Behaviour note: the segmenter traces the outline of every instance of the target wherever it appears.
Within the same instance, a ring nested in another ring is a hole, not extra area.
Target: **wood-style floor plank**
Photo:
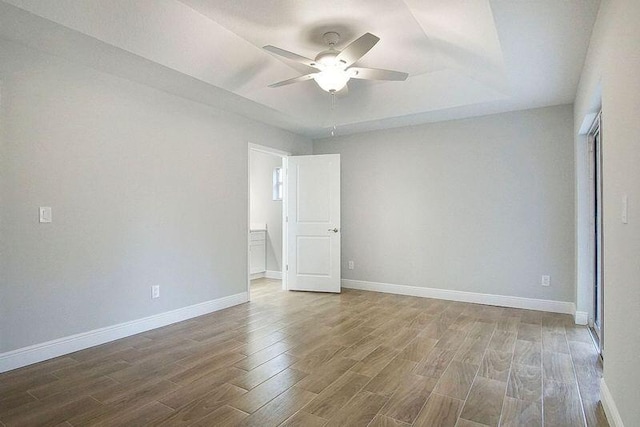
[[[420,413],[413,426],[422,427],[454,427],[457,422],[459,414],[463,406],[464,401],[441,395],[432,393],[425,406]]]
[[[195,427],[208,427],[212,426],[221,427],[228,427],[235,426],[250,414],[245,413],[230,406],[223,406],[192,425]]]
[[[489,426],[497,426],[499,422],[502,409],[502,405],[506,387],[506,383],[501,381],[493,380],[478,376],[475,380],[472,386],[461,413],[460,417],[464,419],[472,421]]]
[[[474,365],[453,360],[438,382],[433,392],[461,400],[466,398],[478,370],[478,365]]]
[[[232,367],[233,368],[223,369],[202,378],[185,386],[181,386],[174,391],[162,397],[159,401],[171,408],[176,409],[185,405],[221,387],[226,383],[231,381],[240,375],[246,374],[246,371]]]
[[[373,351],[361,361],[355,364],[351,370],[360,374],[370,377],[374,377],[400,352],[390,347],[380,346]]]
[[[512,352],[499,351],[489,348],[484,355],[479,370],[478,375],[487,378],[506,382],[508,380],[513,354]]]
[[[283,423],[280,427],[321,427],[326,424],[327,420],[317,416],[308,413],[301,410],[297,412]]]
[[[435,378],[440,378],[453,359],[457,351],[444,348],[434,348],[418,365],[415,370],[416,373],[420,375]]]
[[[216,388],[207,394],[188,403],[178,408],[166,417],[157,425],[166,426],[177,426],[188,425],[206,416],[229,403],[233,399],[245,394],[246,390],[231,384],[226,383],[221,386]]]
[[[389,397],[393,394],[397,387],[404,382],[410,372],[414,369],[417,364],[414,362],[397,357],[388,364],[366,385],[365,390],[381,395]]]
[[[308,374],[288,368],[269,379],[238,398],[231,401],[229,405],[248,413],[252,413],[271,400],[294,385]]]
[[[299,361],[296,357],[286,354],[282,354],[263,364],[258,366],[244,374],[236,377],[229,381],[230,383],[248,390],[253,388]]]
[[[410,424],[405,423],[384,415],[378,414],[368,425],[368,427],[409,427]]]
[[[509,397],[505,397],[503,405],[501,421],[500,422],[501,427],[519,427],[523,426],[532,427],[542,427],[542,408],[540,400],[529,401],[521,400]]]
[[[584,426],[584,416],[576,383],[565,383],[544,379],[544,398],[543,402],[544,412],[544,426]]]
[[[329,419],[340,409],[369,382],[371,378],[354,372],[347,372],[325,389],[304,408],[304,411],[325,419]]]
[[[602,365],[586,327],[576,326],[568,315],[353,290],[337,294],[282,291],[280,281],[263,279],[252,282],[251,302],[95,347],[0,375],[0,427],[46,425],[72,427],[91,425],[286,426],[454,426],[458,427],[586,425],[590,427],[608,427],[598,396]]]
[[[411,424],[415,421],[420,411],[429,397],[437,382],[434,378],[420,376],[415,374],[405,378],[382,410],[381,413],[396,420],[406,423]]]
[[[305,390],[293,387],[284,392],[256,411],[249,416],[243,419],[238,425],[243,427],[250,426],[260,427],[267,426],[276,426],[280,424],[303,407],[303,406],[316,397],[316,394],[310,392]]]
[[[513,363],[531,366],[541,366],[542,354],[542,346],[539,342],[523,340],[517,340],[515,346]]]
[[[357,363],[355,360],[339,357],[335,357],[324,365],[322,371],[311,374],[300,381],[297,385],[300,388],[319,394],[326,388],[335,382]]]
[[[418,363],[425,358],[425,357],[433,348],[437,344],[437,340],[432,338],[426,337],[418,336],[407,345],[401,352],[398,357]]]
[[[388,398],[372,393],[365,391],[361,391],[331,418],[327,426],[366,426],[370,423],[387,401]]]
[[[94,425],[103,427],[116,425],[123,426],[136,426],[157,425],[160,420],[170,417],[174,411],[161,403],[155,401],[148,404],[135,409],[136,410],[125,411],[114,417]]]
[[[520,365],[514,363],[511,368],[511,373],[508,384],[507,391],[507,396],[521,400],[532,401],[539,401],[541,397],[542,381],[541,367],[535,366]]]
[[[504,352],[511,353],[513,352],[517,336],[517,333],[513,331],[508,331],[497,329],[494,333],[492,337],[488,346],[492,350]]]
[[[566,383],[575,383],[576,379],[574,371],[572,357],[568,354],[544,351],[543,354],[543,376],[545,381],[550,380]]]
[[[8,426],[56,425],[64,422],[68,419],[94,410],[102,405],[98,402],[90,397],[83,397],[83,398],[61,405],[56,404],[48,405],[40,401],[34,402],[36,404],[29,404],[21,411],[14,411],[2,417],[2,422]]]

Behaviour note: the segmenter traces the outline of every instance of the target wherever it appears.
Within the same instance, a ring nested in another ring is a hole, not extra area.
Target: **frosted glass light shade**
[[[340,68],[336,67],[327,67],[319,73],[313,77],[317,84],[324,90],[328,92],[335,92],[339,91],[344,88],[350,78],[344,70]]]

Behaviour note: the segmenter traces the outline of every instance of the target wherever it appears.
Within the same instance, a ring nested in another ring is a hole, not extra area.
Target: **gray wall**
[[[585,113],[597,111],[598,101],[602,99],[603,129],[603,199],[604,247],[604,379],[625,426],[640,426],[640,408],[637,397],[640,380],[640,284],[640,81],[640,53],[640,27],[637,22],[640,12],[640,3],[636,0],[602,0],[576,99],[576,122],[581,122]],[[621,221],[622,197],[628,195],[628,225]],[[585,153],[583,139],[576,136],[576,155],[579,163]],[[585,173],[577,176],[577,185],[584,187],[587,177]],[[578,216],[584,213],[578,210]]]
[[[562,301],[574,301],[573,148],[573,115],[571,106],[561,106],[332,138],[314,141],[314,154],[341,153],[342,165],[342,278],[350,279]],[[542,274],[551,275],[551,287],[541,287],[540,281]],[[355,260],[355,270],[347,270],[347,260]]]
[[[282,211],[283,201],[273,201],[273,174],[274,168],[282,166],[282,157],[272,155],[258,151],[252,150],[250,154],[250,223],[262,223],[267,225],[267,247],[266,258],[267,270],[282,272]]]
[[[0,159],[0,353],[60,337],[91,330],[246,291],[247,279],[248,169],[248,141],[302,154],[311,152],[311,142],[287,132],[163,93],[154,89],[5,42],[0,42],[0,78],[2,82]],[[53,224],[38,224],[38,206],[53,207]],[[161,285],[161,298],[151,300],[150,286]]]

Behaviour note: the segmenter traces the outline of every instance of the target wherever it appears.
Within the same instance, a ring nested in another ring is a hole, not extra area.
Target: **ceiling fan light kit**
[[[321,72],[314,75],[313,78],[318,85],[324,90],[331,93],[340,91],[345,87],[350,77],[346,72],[338,67],[328,67]]]
[[[361,58],[379,41],[378,37],[370,33],[365,34],[350,44],[340,52],[334,47],[339,40],[339,34],[335,32],[328,32],[323,35],[323,40],[329,45],[328,49],[319,53],[313,60],[273,46],[264,46],[264,49],[270,52],[319,70],[319,72],[308,74],[276,83],[268,86],[273,88],[312,79],[316,82],[321,89],[333,94],[345,88],[351,78],[370,80],[404,81],[408,77],[407,73],[387,70],[350,67]]]

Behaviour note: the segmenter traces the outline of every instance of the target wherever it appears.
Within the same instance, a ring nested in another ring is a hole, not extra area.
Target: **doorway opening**
[[[592,298],[593,302],[589,325],[601,356],[603,355],[604,320],[603,305],[604,300],[603,245],[603,209],[602,154],[602,117],[600,112],[595,119],[588,134],[590,155],[591,183],[592,232],[593,282],[592,288],[593,294]]]
[[[249,143],[248,152],[249,189],[248,240],[248,283],[247,287],[249,299],[253,297],[267,297],[279,291],[286,289],[286,245],[284,245],[286,232],[286,224],[284,217],[286,210],[286,194],[284,182],[286,167],[286,160],[289,153],[271,148]]]

